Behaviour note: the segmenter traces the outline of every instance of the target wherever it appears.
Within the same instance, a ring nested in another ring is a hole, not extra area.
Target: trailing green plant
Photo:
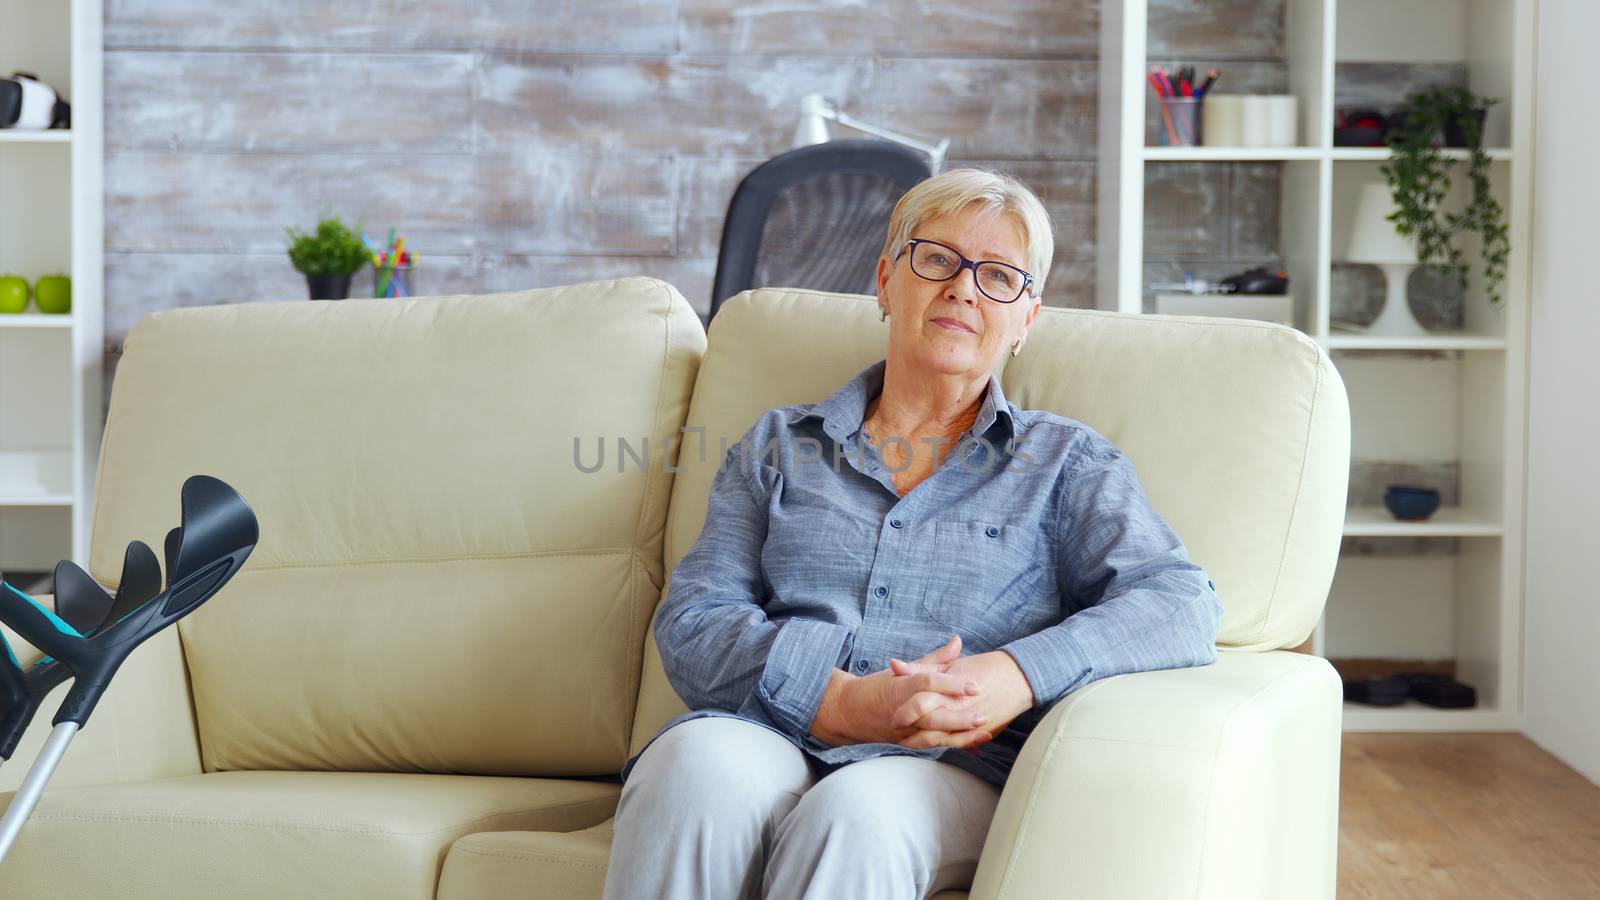
[[[1431,88],[1410,95],[1397,112],[1404,114],[1403,122],[1389,131],[1386,138],[1392,157],[1381,166],[1398,209],[1389,216],[1398,233],[1413,240],[1420,262],[1457,277],[1465,290],[1469,270],[1456,238],[1464,232],[1475,231],[1480,235],[1486,293],[1491,303],[1500,303],[1509,250],[1509,239],[1502,206],[1491,194],[1490,157],[1483,147],[1483,115],[1497,100],[1477,95],[1462,87]],[[1435,144],[1446,130],[1457,130],[1471,153],[1467,173],[1471,194],[1464,209],[1456,213],[1442,208],[1451,187],[1451,162]]]
[[[319,220],[314,233],[309,234],[291,226],[286,229],[289,241],[288,254],[295,269],[304,274],[313,276],[346,275],[355,273],[370,261],[371,255],[359,235],[360,224],[352,231],[337,216]]]

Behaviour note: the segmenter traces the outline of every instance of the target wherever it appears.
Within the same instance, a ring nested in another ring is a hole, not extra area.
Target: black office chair
[[[760,165],[742,180],[731,200],[722,235],[708,322],[726,299],[746,289],[764,286],[801,287],[833,292],[874,293],[875,264],[885,240],[889,216],[902,194],[931,174],[925,158],[908,148],[878,140],[833,141],[791,150]]]

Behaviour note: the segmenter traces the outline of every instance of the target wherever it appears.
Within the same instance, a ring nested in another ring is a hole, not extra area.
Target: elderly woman
[[[994,369],[1006,354],[1019,355],[1037,316],[1054,243],[1048,217],[1038,198],[1009,176],[955,169],[916,186],[895,206],[877,272],[877,302],[889,325],[887,355],[822,402],[769,410],[728,453],[713,481],[704,531],[675,570],[653,627],[668,678],[693,711],[672,720],[624,770],[606,898],[915,898],[970,884],[1001,789],[1024,741],[1051,704],[1093,680],[1124,673],[1211,663],[1222,609],[1212,583],[1146,499],[1129,459],[1098,433],[1073,419],[1009,404]]]

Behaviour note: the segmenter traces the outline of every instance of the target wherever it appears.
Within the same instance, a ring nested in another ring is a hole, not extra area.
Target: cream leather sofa
[[[699,533],[720,439],[735,440],[764,408],[820,399],[883,353],[886,330],[862,298],[769,289],[734,299],[706,333],[677,290],[647,278],[477,297],[247,304],[159,312],[132,329],[116,379],[100,467],[90,572],[114,583],[127,540],[158,541],[178,517],[178,487],[187,474],[210,472],[233,484],[258,511],[262,540],[246,567],[215,600],[131,658],[67,758],[0,875],[0,895],[72,898],[598,898],[603,881],[622,762],[682,707],[665,680],[648,626],[666,575]],[[1325,354],[1299,332],[1259,323],[1045,309],[1025,352],[1003,374],[1008,398],[1090,423],[1133,457],[1150,498],[1214,578],[1227,608],[1216,665],[1107,678],[1064,698],[1039,726],[1005,789],[970,896],[1016,898],[1321,898],[1333,895],[1341,702],[1338,679],[1324,660],[1293,652],[1319,617],[1339,546],[1348,464],[1348,413],[1342,385]],[[0,786],[12,790],[49,724],[42,714]],[[617,450],[620,438],[637,454],[648,437],[648,469]],[[693,432],[678,452],[683,425],[705,427],[707,453]]]

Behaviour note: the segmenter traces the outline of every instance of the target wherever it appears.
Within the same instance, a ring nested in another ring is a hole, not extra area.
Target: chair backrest
[[[1297,646],[1312,632],[1331,584],[1343,524],[1349,461],[1349,412],[1343,384],[1326,353],[1299,331],[1268,323],[1045,308],[1041,311],[1024,352],[1001,373],[1007,398],[1020,407],[1047,410],[1078,420],[1104,435],[1130,457],[1151,502],[1213,578],[1226,609],[1218,644],[1246,651]],[[721,439],[737,440],[766,408],[821,400],[886,352],[887,333],[869,298],[789,290],[758,290],[733,298],[712,325],[689,413],[690,426],[704,426],[710,450],[703,459],[686,450],[681,454],[668,519],[665,566],[669,573],[692,545],[704,522],[710,481],[722,457],[714,450]],[[654,639],[648,641],[634,751],[683,706],[662,673]]]
[[[570,287],[483,296],[241,304],[159,312],[140,321],[128,336],[113,391],[98,485],[90,571],[105,584],[115,582],[127,542],[137,537],[160,548],[163,530],[178,518],[178,487],[189,474],[210,473],[233,485],[257,511],[262,536],[253,557],[224,590],[180,625],[205,769],[351,770],[564,776],[615,773],[625,761],[639,678],[639,653],[662,582],[662,544],[671,474],[662,467],[660,447],[678,435],[706,337],[692,309],[677,291],[658,280],[635,278]],[[625,439],[642,464],[616,446]]]
[[[710,309],[713,318],[727,298],[750,288],[780,286],[849,293],[872,292],[874,268],[893,207],[905,192],[930,175],[926,160],[910,149],[883,140],[834,141],[795,149],[766,161],[744,178],[734,193],[725,219]]]

